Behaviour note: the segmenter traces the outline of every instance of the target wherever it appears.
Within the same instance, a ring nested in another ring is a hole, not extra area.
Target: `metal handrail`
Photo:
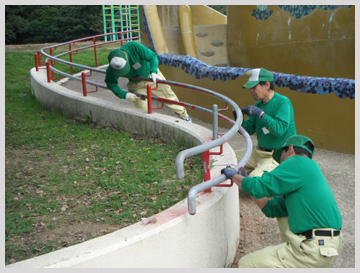
[[[213,91],[200,87],[192,85],[165,80],[158,80],[156,84],[166,84],[194,90],[216,97],[226,103],[226,110],[229,104],[233,108],[238,118],[235,122],[227,117],[218,113],[217,108],[212,111],[203,107],[184,102],[177,101],[151,96],[152,100],[180,105],[187,107],[213,115],[216,113],[217,117],[233,125],[231,129],[222,136],[211,141],[182,151],[178,154],[175,161],[176,173],[178,179],[184,179],[184,162],[186,158],[203,153],[223,144],[228,141],[238,132],[242,134],[246,142],[246,151],[244,156],[235,167],[236,170],[244,166],[249,159],[252,151],[252,144],[251,139],[247,132],[241,127],[243,120],[243,115],[239,107],[234,101],[223,95]],[[92,37],[80,39],[58,45],[47,47],[41,49],[42,54],[47,57],[46,62],[48,70],[48,80],[50,83],[49,72],[51,70],[59,74],[76,80],[83,81],[83,84],[89,84],[106,89],[107,89],[106,85],[101,84],[76,77],[59,70],[50,65],[48,59],[54,60],[66,64],[86,70],[92,71],[105,74],[105,70],[100,69],[79,64],[63,60],[58,57],[60,57],[67,54],[92,47],[110,43],[114,41],[82,47],[54,56],[50,55],[45,52],[46,49],[52,48],[84,40],[95,37],[94,35]],[[196,204],[195,200],[197,193],[206,190],[227,180],[226,176],[222,174],[219,176],[201,183],[191,188],[188,195],[188,202],[189,214],[194,215],[196,212]],[[132,79],[144,81],[152,82],[151,78],[137,77]],[[147,95],[134,93],[140,96],[147,98]],[[111,35],[114,33],[109,33],[107,35]],[[100,37],[105,35],[96,35]],[[213,136],[215,136],[215,132],[213,132]]]

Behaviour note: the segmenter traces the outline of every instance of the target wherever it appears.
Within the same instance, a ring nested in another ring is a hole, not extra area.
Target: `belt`
[[[272,149],[268,149],[264,148],[258,146],[259,149],[263,151],[269,152],[273,152],[273,150]]]
[[[330,230],[315,230],[315,236],[330,236],[328,237],[334,236],[338,236],[340,234],[340,230],[334,230],[333,232]],[[306,239],[311,239],[313,234],[313,230],[309,230],[301,233],[296,234],[298,235],[302,235],[306,236]]]

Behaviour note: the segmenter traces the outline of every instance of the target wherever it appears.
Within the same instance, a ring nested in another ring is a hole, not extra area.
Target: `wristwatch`
[[[265,114],[264,110],[259,116],[260,119],[262,119]]]

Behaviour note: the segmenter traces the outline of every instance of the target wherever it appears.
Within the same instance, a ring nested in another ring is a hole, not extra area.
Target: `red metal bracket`
[[[148,109],[148,113],[151,114],[152,114],[152,110],[161,109],[164,107],[164,102],[162,102],[162,106],[158,107],[153,107],[152,104],[152,95],[151,97],[152,93],[151,90],[155,90],[158,89],[158,83],[156,83],[156,88],[154,88],[152,89],[150,84],[147,85],[147,97]]]
[[[82,72],[82,80],[83,92],[83,96],[87,96],[88,93],[94,93],[98,91],[98,86],[96,86],[96,89],[92,91],[87,91],[86,81],[86,77],[87,77],[85,73],[86,72]]]
[[[222,109],[218,109],[218,112],[224,111],[228,110],[228,103],[226,103],[226,108]]]

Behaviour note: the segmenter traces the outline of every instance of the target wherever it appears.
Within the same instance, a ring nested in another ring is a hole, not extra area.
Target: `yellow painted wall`
[[[224,15],[209,7],[205,5],[190,5],[191,12],[192,14],[192,18],[194,25],[211,25],[226,24],[227,16]]]
[[[189,5],[191,10],[193,25],[207,25],[222,24],[226,24],[226,16],[205,5]],[[162,27],[175,27],[179,26],[178,5],[157,5],[157,7]]]
[[[274,4],[267,7],[274,12],[267,20],[260,20],[251,15],[257,5],[248,5],[246,6],[232,6],[228,10],[228,49],[231,66],[251,68],[264,67],[271,71],[290,74],[319,77],[355,78],[355,5],[350,8],[344,7],[329,11],[316,9],[310,14],[302,18],[296,19],[288,12],[281,9]]]

